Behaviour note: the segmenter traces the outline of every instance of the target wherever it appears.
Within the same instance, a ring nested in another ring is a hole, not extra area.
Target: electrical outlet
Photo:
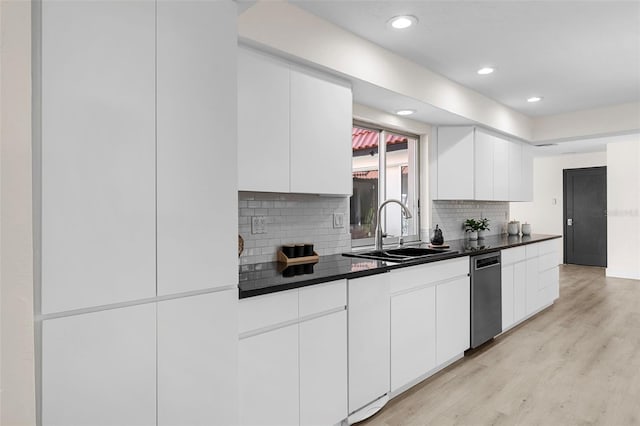
[[[253,216],[251,222],[251,233],[254,234],[265,234],[266,232],[265,221],[265,217],[261,216]]]
[[[333,228],[344,228],[344,213],[334,213],[333,216]]]

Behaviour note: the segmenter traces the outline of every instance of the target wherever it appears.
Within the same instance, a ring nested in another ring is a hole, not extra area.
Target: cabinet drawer
[[[299,296],[299,317],[320,313],[339,307],[344,307],[346,304],[346,280],[336,281],[307,287],[300,289]]]
[[[525,246],[526,256],[527,260],[538,256],[539,254],[539,243],[532,243],[534,244],[529,244]]]
[[[504,265],[508,265],[525,260],[526,258],[526,247],[515,247],[504,250],[501,251],[502,263]]]
[[[553,240],[545,241],[537,244],[539,252],[539,255],[542,255],[550,253],[555,253],[560,251],[560,246],[559,242],[562,241],[559,239],[555,239]]]
[[[253,330],[275,325],[284,322],[298,319],[298,289],[288,291],[245,299],[240,300],[239,305],[239,333],[244,333]]]
[[[392,271],[391,276],[391,294],[396,293],[416,287],[449,279],[469,274],[469,257],[462,257],[443,261],[439,261],[423,265],[408,267],[398,270]]]
[[[547,253],[549,254],[540,255],[539,260],[539,271],[545,271],[558,266],[558,258],[557,253]]]

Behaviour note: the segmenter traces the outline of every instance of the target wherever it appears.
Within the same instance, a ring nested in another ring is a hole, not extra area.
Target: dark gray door
[[[605,267],[607,263],[606,178],[606,167],[592,167],[594,168],[570,169],[564,169],[564,257],[565,263]]]

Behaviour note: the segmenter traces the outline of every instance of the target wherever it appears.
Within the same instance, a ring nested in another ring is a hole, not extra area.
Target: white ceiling
[[[303,9],[382,46],[527,115],[541,116],[630,102],[640,102],[640,1],[345,1],[289,0]],[[404,31],[393,30],[386,25],[388,18],[402,14],[413,14],[419,19],[418,25]],[[358,101],[388,111],[390,107],[378,98],[373,99],[365,93]],[[496,72],[487,76],[478,76],[476,70],[484,66],[496,66]],[[543,102],[528,104],[526,98],[533,95],[544,96]],[[415,116],[421,121],[440,122]]]

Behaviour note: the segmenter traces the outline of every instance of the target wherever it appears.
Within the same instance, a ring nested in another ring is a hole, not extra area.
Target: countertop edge
[[[458,251],[449,255],[432,258],[419,259],[415,261],[402,263],[388,263],[387,265],[364,270],[355,271],[297,281],[295,282],[248,290],[243,290],[239,288],[239,299],[244,299],[257,296],[275,293],[343,279],[352,279],[379,274],[402,268],[458,258],[468,256],[472,256],[499,251],[511,248],[562,238],[561,235],[534,234],[535,240],[503,245],[498,246],[476,251],[472,253],[462,252]]]

